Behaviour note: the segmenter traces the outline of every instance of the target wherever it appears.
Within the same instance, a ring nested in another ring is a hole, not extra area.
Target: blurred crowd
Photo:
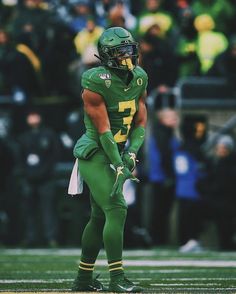
[[[179,77],[209,75],[225,77],[234,89],[235,85],[236,59],[236,0],[122,0],[97,0],[0,0],[0,95],[12,95],[17,102],[31,102],[33,98],[48,95],[63,95],[76,100],[80,92],[79,77],[86,68],[96,65],[100,61],[93,55],[97,53],[96,44],[99,36],[104,29],[113,26],[122,26],[131,31],[136,40],[140,42],[140,63],[149,75],[149,91],[162,85],[172,87]]]
[[[89,215],[87,197],[71,198],[65,197],[70,172],[73,164],[72,151],[77,138],[83,133],[83,113],[80,95],[80,78],[83,71],[100,63],[93,54],[97,54],[97,40],[104,29],[113,26],[121,26],[130,30],[140,45],[139,64],[147,71],[149,78],[148,92],[149,122],[147,139],[139,157],[140,161],[136,172],[141,181],[137,187],[128,182],[125,189],[129,210],[126,232],[126,246],[159,246],[172,244],[170,239],[173,209],[178,208],[174,218],[178,244],[182,252],[202,250],[201,236],[209,222],[213,223],[217,231],[219,250],[235,250],[236,188],[234,181],[236,174],[236,162],[234,133],[218,134],[210,148],[208,143],[210,136],[207,116],[181,114],[172,88],[180,78],[196,76],[225,78],[232,93],[236,98],[236,0],[230,0],[97,0],[0,0],[0,243],[4,245],[40,246],[79,245],[80,235]],[[89,194],[86,188],[84,194]]]

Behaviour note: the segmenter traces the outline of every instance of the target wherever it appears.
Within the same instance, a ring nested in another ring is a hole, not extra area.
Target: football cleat
[[[107,291],[107,288],[97,279],[99,275],[96,278],[89,281],[82,281],[77,277],[74,281],[71,291],[74,292],[103,292]]]
[[[108,291],[112,292],[121,293],[138,293],[143,292],[143,288],[139,286],[137,286],[132,282],[126,278],[125,277],[121,277],[123,278],[113,281],[111,281],[109,285]]]

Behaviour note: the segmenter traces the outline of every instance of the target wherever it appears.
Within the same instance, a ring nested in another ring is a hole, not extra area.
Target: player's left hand
[[[111,194],[110,196],[112,197],[115,195],[121,194],[123,191],[123,186],[126,180],[129,179],[130,179],[138,183],[139,181],[130,171],[126,166],[121,165],[116,168],[116,180],[112,189]]]
[[[133,152],[125,151],[122,156],[122,159],[124,164],[131,172],[135,169],[136,165],[136,154]]]

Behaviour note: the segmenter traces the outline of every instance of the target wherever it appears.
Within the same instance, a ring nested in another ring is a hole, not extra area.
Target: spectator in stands
[[[91,17],[91,13],[92,14],[89,0],[70,0],[70,4],[72,5],[72,19],[70,23],[70,26],[73,31],[73,32],[77,33],[86,28],[87,20]]]
[[[49,40],[49,32],[53,27],[53,16],[52,12],[48,10],[48,6],[41,0],[24,0],[23,5],[17,8],[9,25],[11,29],[14,39],[22,38],[22,34],[26,40],[27,38],[27,44],[38,56],[42,57],[47,47]]]
[[[97,23],[104,28],[108,26],[108,16],[109,12],[114,5],[114,1],[112,0],[96,0],[98,1],[93,1],[93,6],[94,12],[97,17],[98,21]]]
[[[186,8],[187,9],[182,9],[182,14],[179,18],[180,28],[180,33],[178,37],[178,40],[176,48],[176,54],[178,58],[178,78],[193,76],[200,75],[200,63],[199,59],[197,55],[197,32],[194,26],[194,18],[190,9]]]
[[[32,110],[27,114],[27,122],[29,129],[19,137],[19,142],[20,146],[22,177],[23,214],[25,222],[25,234],[24,245],[29,246],[33,246],[40,243],[39,236],[39,225],[41,225],[45,244],[52,247],[56,245],[57,231],[56,200],[55,189],[55,183],[53,177],[54,168],[58,158],[58,153],[59,149],[58,140],[53,130],[43,126],[42,122],[42,118],[39,112]],[[40,219],[40,224],[36,221]]]
[[[54,11],[59,20],[66,24],[68,24],[71,22],[72,18],[70,11],[70,5],[68,4],[68,0],[50,0],[48,4],[51,10]]]
[[[192,8],[195,15],[198,16],[204,14],[210,15],[213,19],[215,23],[216,30],[220,32],[222,32],[226,34],[229,32],[230,28],[231,22],[235,16],[235,11],[236,13],[235,6],[228,0],[195,0],[197,1],[192,1]]]
[[[11,19],[11,18],[15,11],[15,6],[17,5],[17,1],[19,0],[6,1],[2,0],[1,2],[0,0],[0,25],[4,25],[5,26]]]
[[[77,98],[72,89],[71,81],[75,74],[78,67],[78,54],[77,56],[74,40],[75,35],[68,26],[62,23],[58,23],[54,28],[54,32],[53,37],[48,44],[47,49],[44,55],[42,66],[43,69],[46,93],[53,95],[61,95]],[[77,79],[74,83],[78,83]]]
[[[236,156],[234,142],[231,136],[227,135],[222,135],[218,138],[213,155],[210,159],[206,178],[199,182],[198,187],[202,194],[205,206],[206,216],[214,221],[218,229],[219,243],[219,248],[222,250],[236,250],[236,244],[234,240],[236,215],[236,188],[235,184],[236,174]]]
[[[227,79],[228,83],[234,94],[235,97],[236,95],[236,35],[235,35],[230,38],[229,46],[228,49],[218,56],[218,58],[217,56],[213,65],[208,72],[208,76],[213,76],[225,78]]]
[[[76,142],[79,137],[84,133],[83,115],[83,111],[81,108],[80,110],[71,112],[67,115],[66,120],[64,124],[64,128],[63,132],[60,133],[60,139],[62,147],[61,161],[70,161],[72,160],[71,155],[73,153],[73,149]]]
[[[92,67],[99,62],[98,58],[95,57],[94,54],[98,55],[97,48],[97,42],[104,29],[101,27],[96,25],[95,21],[92,17],[87,20],[86,28],[79,32],[76,36],[74,40],[77,52],[80,55],[82,63],[85,67],[85,68],[89,68]]]
[[[213,19],[210,15],[204,14],[195,18],[194,23],[195,28],[198,32],[197,43],[197,52],[201,65],[201,73],[204,74],[208,71],[214,62],[215,58],[227,48],[228,42],[224,34],[219,32],[214,32],[213,30],[215,27],[215,23]]]
[[[25,100],[29,101],[32,96],[36,94],[39,94],[41,89],[38,74],[40,70],[40,62],[36,55],[24,44],[18,44],[16,47],[11,40],[9,35],[4,29],[0,29],[0,93],[3,95],[11,95],[15,98],[16,102],[25,102]]]
[[[202,250],[199,240],[200,234],[202,231],[202,227],[204,218],[202,214],[201,203],[201,196],[197,188],[197,183],[204,175],[204,169],[205,159],[201,147],[206,138],[206,117],[188,115],[184,118],[181,127],[182,142],[175,154],[174,159],[176,182],[176,189],[175,193],[178,201],[178,235],[181,246],[180,248],[180,252],[194,252]]]
[[[120,26],[125,28],[129,30],[129,31],[133,31],[135,29],[136,25],[136,19],[130,12],[127,5],[125,5],[125,3],[121,1],[118,1],[110,10],[108,14],[108,23],[109,27]]]
[[[19,194],[16,198],[16,193],[14,193],[15,185],[12,184],[16,182],[15,181],[14,173],[17,162],[17,150],[16,143],[14,139],[11,134],[11,130],[12,122],[11,118],[9,114],[4,112],[0,112],[0,244],[13,244],[15,245],[18,240],[19,242],[19,224],[18,220],[19,212]]]
[[[173,95],[169,93],[160,93],[156,96],[154,109],[156,109],[155,116],[152,123],[151,134],[148,143],[148,148],[147,152],[149,161],[149,180],[152,185],[152,202],[150,216],[150,234],[155,245],[164,245],[168,244],[169,230],[169,218],[174,198],[174,190],[175,182],[173,160],[174,153],[178,145],[178,141],[174,133],[175,130],[178,124],[178,114],[175,110],[170,108],[173,104]]]
[[[163,0],[146,0],[145,3],[145,7],[138,17],[137,29],[137,33],[141,35],[143,35],[151,26],[156,24],[159,26],[162,37],[163,36],[170,32],[174,25],[172,16],[171,15],[168,11],[163,10],[162,5]]]
[[[141,65],[146,71],[149,77],[148,92],[149,92],[157,88],[161,85],[169,86],[173,86],[177,78],[177,60],[169,43],[167,39],[163,39],[160,35],[160,27],[156,24],[152,25],[144,35],[140,42],[140,61]]]

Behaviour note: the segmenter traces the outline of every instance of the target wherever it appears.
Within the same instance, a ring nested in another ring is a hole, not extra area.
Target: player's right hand
[[[110,196],[112,197],[116,195],[121,194],[123,191],[123,186],[126,180],[129,179],[130,179],[138,183],[139,181],[130,171],[128,168],[123,165],[121,165],[116,168],[116,180],[112,189],[111,194]]]
[[[136,165],[136,154],[133,152],[125,151],[122,156],[122,160],[125,166],[129,168],[128,169],[132,172],[135,169]]]

